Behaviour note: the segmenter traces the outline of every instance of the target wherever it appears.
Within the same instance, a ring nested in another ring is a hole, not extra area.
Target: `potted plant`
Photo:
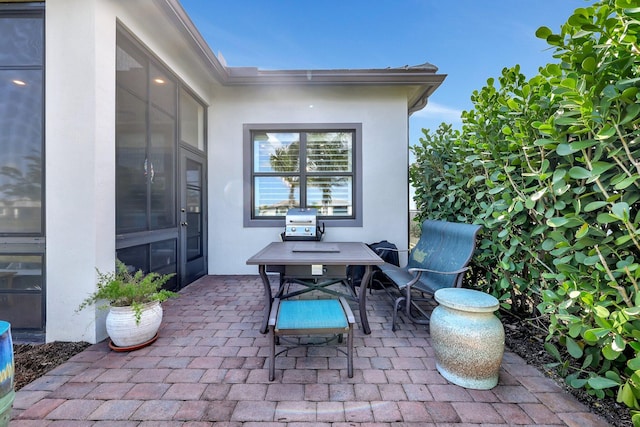
[[[113,345],[109,344],[112,349],[130,349],[148,344],[155,339],[162,320],[163,311],[160,303],[179,294],[161,288],[174,274],[162,275],[154,272],[145,274],[140,270],[132,274],[128,270],[126,265],[120,261],[116,259],[116,271],[109,273],[103,273],[97,270],[98,278],[96,290],[81,303],[77,310],[81,310],[91,305],[104,302],[97,308],[110,308],[106,320],[106,329]]]

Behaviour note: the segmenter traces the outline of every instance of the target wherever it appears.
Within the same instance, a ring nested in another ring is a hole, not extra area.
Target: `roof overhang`
[[[437,74],[437,67],[428,63],[415,66],[407,66],[396,68],[372,69],[301,70],[264,70],[252,67],[228,67],[217,58],[180,4],[178,0],[154,0],[168,16],[204,63],[210,69],[213,76],[219,83],[226,86],[269,85],[325,86],[392,86],[405,87],[408,92],[408,115],[418,111],[425,107],[430,97],[446,78],[446,74]]]

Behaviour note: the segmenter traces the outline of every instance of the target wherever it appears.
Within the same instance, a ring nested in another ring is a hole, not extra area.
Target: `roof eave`
[[[178,0],[154,0],[176,26],[176,27],[184,36],[191,45],[194,51],[209,67],[215,79],[222,83],[228,78],[228,72],[226,68],[211,50],[209,46],[196,27]]]
[[[236,68],[230,67],[228,71],[228,77],[225,84],[230,86],[237,85],[288,85],[311,86],[315,85],[354,86],[402,86],[410,88],[408,99],[408,112],[411,114],[425,107],[429,98],[442,83],[447,76],[443,74],[438,74],[430,70],[408,68],[353,70],[261,70],[256,68],[240,67]]]
[[[320,85],[393,86],[404,86],[410,89],[408,100],[408,109],[409,115],[425,107],[428,99],[447,77],[443,74],[437,74],[437,66],[427,63],[416,66],[407,66],[396,68],[374,69],[307,70],[263,70],[252,67],[226,67],[214,54],[178,0],[154,0],[190,43],[194,51],[210,69],[213,76],[217,81],[226,86],[255,85]]]

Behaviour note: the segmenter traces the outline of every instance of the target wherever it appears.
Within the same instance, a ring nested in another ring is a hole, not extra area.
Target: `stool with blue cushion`
[[[275,377],[275,360],[276,354],[275,349],[276,343],[280,336],[338,335],[340,337],[347,333],[347,370],[349,378],[353,377],[353,326],[355,322],[354,316],[346,300],[342,297],[338,299],[308,299],[285,300],[275,299],[270,313],[269,322],[270,357],[269,364],[269,378],[272,382]]]

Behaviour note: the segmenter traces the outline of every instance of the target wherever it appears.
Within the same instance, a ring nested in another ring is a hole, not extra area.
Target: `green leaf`
[[[595,161],[597,162],[592,162],[591,167],[591,173],[596,176],[602,174],[611,168],[615,166],[615,163],[612,163],[600,161]]]
[[[602,306],[595,306],[594,309],[594,313],[599,317],[604,318],[608,318],[610,314],[607,308],[606,308]]]
[[[627,365],[631,370],[635,371],[640,370],[640,356],[636,357],[627,361]]]
[[[640,315],[640,306],[634,306],[636,307],[632,307],[626,308],[622,311],[626,314],[630,316],[636,316]]]
[[[615,243],[618,247],[619,246],[623,245],[632,239],[632,236],[628,235],[623,235],[625,236],[621,236],[615,239]]]
[[[562,362],[562,358],[559,351],[555,345],[553,343],[549,342],[545,342],[544,345],[545,350],[555,359],[560,362]]]
[[[571,337],[574,338],[578,337],[579,336],[583,326],[581,323],[576,323],[571,325],[568,332]]]
[[[589,73],[593,72],[596,68],[596,62],[595,58],[591,57],[588,57],[583,60],[581,65],[584,70]]]
[[[567,382],[571,387],[576,388],[580,388],[584,387],[585,384],[587,384],[588,379],[581,379],[576,377],[572,377],[572,378],[567,377]]]
[[[569,171],[569,176],[574,179],[587,179],[591,177],[592,175],[590,171],[582,167],[574,166]]]
[[[613,360],[617,359],[620,354],[620,352],[612,348],[611,344],[606,344],[602,349],[602,353],[604,357],[608,360]]]
[[[586,212],[590,212],[601,208],[607,205],[608,203],[604,201],[599,201],[595,202],[591,202],[587,204],[584,208],[585,213]]]
[[[573,117],[559,117],[555,119],[555,124],[558,125],[564,125],[562,126],[569,125],[576,125],[579,123],[577,118]]]
[[[575,89],[577,84],[576,79],[568,77],[567,77],[560,82],[560,86],[565,87],[571,89]]]
[[[570,143],[570,147],[575,150],[579,150],[583,149],[588,148],[595,145],[600,143],[599,141],[592,139],[589,139],[585,140],[575,141]]]
[[[560,227],[568,223],[569,222],[567,218],[561,217],[557,217],[555,218],[551,218],[547,220],[547,224],[551,227]]]
[[[638,176],[631,176],[617,183],[614,187],[617,190],[621,190],[626,188],[635,183],[640,177]]]
[[[594,377],[592,378],[591,378],[587,381],[590,387],[597,390],[614,387],[616,387],[620,385],[619,383],[610,379],[602,377]]]
[[[634,120],[639,116],[640,112],[640,104],[634,103],[628,106],[626,110],[625,114],[619,124],[622,125],[626,124]]]
[[[550,75],[556,76],[560,76],[562,72],[562,71],[561,67],[557,64],[552,64],[547,64],[546,68]],[[544,28],[550,32],[551,34],[551,30],[546,27],[541,27],[541,29]]]
[[[557,154],[561,156],[568,156],[580,151],[581,150],[575,149],[569,144],[563,143],[559,144],[556,149]]]
[[[617,218],[623,220],[628,220],[630,216],[630,212],[629,211],[630,209],[628,204],[624,202],[618,202],[613,205],[611,209],[612,214]]]
[[[611,329],[603,328],[593,328],[595,329],[590,329],[584,332],[584,338],[588,341],[592,342],[596,342],[600,339],[609,334],[610,330]]]
[[[546,239],[543,242],[541,246],[543,250],[548,251],[549,251],[553,250],[556,244],[555,240],[551,239]]]
[[[618,334],[617,334],[614,339],[611,345],[613,350],[620,352],[624,351],[626,344],[622,336]]]
[[[618,220],[618,218],[607,213],[597,214],[597,220],[599,224],[607,224],[611,223],[619,221]]]
[[[618,384],[622,384],[622,380],[620,376],[617,372],[609,370],[605,372],[604,376],[609,379],[614,381]]]
[[[607,124],[600,130],[596,136],[596,138],[600,140],[604,140],[609,138],[616,134],[616,129]]]
[[[618,93],[617,88],[613,85],[609,84],[603,89],[603,93],[607,99],[608,98],[613,99],[617,97]],[[606,129],[610,126],[606,124],[604,129]]]
[[[596,253],[596,255],[585,257],[584,258],[582,261],[583,264],[588,266],[592,266],[597,264],[600,262],[600,258]],[[602,317],[607,317],[605,316],[599,316]]]
[[[545,26],[542,26],[537,29],[535,33],[536,37],[546,40],[552,33],[551,29]]]
[[[576,233],[576,239],[580,239],[588,235],[589,227],[587,223],[584,223]]]
[[[589,367],[593,362],[593,355],[588,353],[584,359],[582,366],[582,369],[585,369]]]
[[[633,408],[637,406],[637,401],[632,388],[629,383],[625,383],[618,391],[616,401],[619,403],[624,403],[628,407]]]
[[[570,337],[566,337],[566,345],[568,353],[573,357],[577,359],[582,357],[583,353],[582,349],[577,342]]]
[[[536,201],[540,199],[546,193],[547,189],[546,187],[542,188],[542,189],[531,195],[531,200]]]

